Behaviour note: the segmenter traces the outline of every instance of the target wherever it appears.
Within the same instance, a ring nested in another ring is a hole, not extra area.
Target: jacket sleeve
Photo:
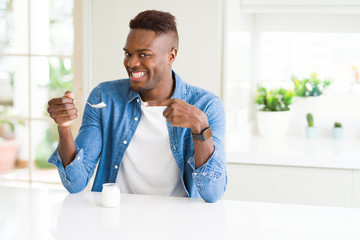
[[[220,99],[216,97],[208,111],[205,112],[208,118],[208,121],[212,131],[213,136],[212,136],[215,148],[214,152],[207,162],[200,167],[196,169],[195,166],[195,160],[194,155],[188,160],[188,164],[190,165],[193,170],[192,177],[195,184],[200,195],[205,201],[210,202],[215,202],[221,198],[225,191],[227,183],[226,158],[224,143],[225,127],[225,113],[223,105]]]
[[[101,152],[102,144],[101,115],[101,109],[92,108],[86,104],[82,121],[82,124],[78,134],[75,140],[76,151],[76,155],[73,161],[69,165],[64,168],[62,161],[57,149],[49,158],[48,162],[56,167],[57,167],[61,180],[65,188],[71,193],[76,193],[82,191],[87,185],[93,174],[99,157]],[[101,102],[99,91],[100,90],[98,85],[91,93],[88,99],[89,102],[94,103]]]

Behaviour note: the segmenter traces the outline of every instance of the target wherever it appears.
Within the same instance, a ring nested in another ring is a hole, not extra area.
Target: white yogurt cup
[[[120,190],[119,185],[118,185],[114,183],[106,183],[101,186],[103,186],[102,193],[102,205],[105,207],[118,207],[120,204]]]

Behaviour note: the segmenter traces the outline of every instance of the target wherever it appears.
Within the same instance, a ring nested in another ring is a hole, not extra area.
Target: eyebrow
[[[152,52],[152,50],[148,49],[139,49],[135,51],[137,52],[141,52],[148,51]],[[124,51],[128,52],[130,51],[124,48],[123,49]]]

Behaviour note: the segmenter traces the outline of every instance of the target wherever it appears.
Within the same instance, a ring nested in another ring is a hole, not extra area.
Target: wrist
[[[71,133],[71,129],[70,126],[62,126],[58,125],[57,128],[58,126],[58,132],[60,133],[69,132],[70,131]]]
[[[203,116],[200,117],[195,120],[193,126],[191,128],[191,133],[196,134],[201,134],[203,130],[209,127],[208,121],[206,116],[203,112]]]

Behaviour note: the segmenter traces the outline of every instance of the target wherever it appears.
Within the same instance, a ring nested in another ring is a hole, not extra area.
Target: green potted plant
[[[334,125],[333,130],[332,128],[332,133],[333,139],[338,140],[339,140],[343,139],[344,129],[342,126],[343,125],[339,122],[335,122]]]
[[[289,106],[291,105],[294,95],[294,91],[290,89],[279,88],[277,89],[268,89],[263,86],[258,86],[256,94],[256,98],[255,103],[259,105],[260,107],[257,112],[257,125],[261,136],[275,139],[283,137],[286,133],[288,125],[289,120],[290,110]]]
[[[306,128],[305,127],[306,138],[309,139],[315,139],[317,134],[317,129],[314,125],[314,119],[312,114],[310,113],[309,112],[306,116],[307,122],[308,124]]]
[[[319,76],[315,72],[311,74],[309,78],[300,79],[294,76],[293,75],[292,80],[294,84],[294,89],[296,96],[306,97],[313,96],[319,96],[323,93],[324,89],[330,85],[332,81],[331,79],[327,79],[321,80],[317,77]]]
[[[16,141],[14,133],[15,125],[12,121],[6,120],[0,120],[0,172],[5,171],[11,170],[15,167],[18,149],[18,142]]]
[[[47,161],[49,157],[55,151],[58,142],[53,140],[53,139],[57,137],[53,137],[50,135],[54,132],[53,128],[55,127],[50,127],[52,128],[47,129],[45,135],[45,137],[42,141],[37,144],[35,151],[35,163],[38,168],[53,168],[55,167],[47,162]]]

